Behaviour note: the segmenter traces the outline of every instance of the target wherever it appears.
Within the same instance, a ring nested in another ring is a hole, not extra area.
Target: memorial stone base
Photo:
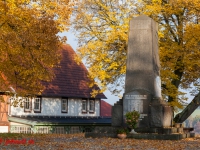
[[[149,118],[144,121],[149,121],[149,123],[147,122],[145,123],[149,124],[145,126],[139,122],[138,127],[134,129],[137,133],[138,134],[134,134],[128,133],[127,138],[141,139],[145,139],[166,140],[178,140],[195,136],[195,134],[190,132],[194,130],[191,128],[183,128],[182,124],[178,124],[176,123],[172,128],[172,112],[171,108],[167,103],[163,102],[161,98],[153,98],[149,104],[147,114],[149,115],[145,116]],[[85,137],[99,138],[106,137],[117,138],[117,129],[124,125],[123,120],[123,103],[124,105],[123,99],[120,99],[112,108],[112,122],[110,127],[103,127],[94,129],[94,131],[89,133],[85,133]],[[140,98],[142,97],[140,96],[136,96]],[[143,93],[139,95],[144,95]],[[135,95],[131,97],[136,97]],[[126,106],[130,106],[131,102],[130,104]],[[147,98],[148,100],[148,95]]]
[[[112,105],[112,116],[111,125],[114,127],[118,127],[123,125],[123,100],[121,99],[115,103],[113,107]]]
[[[150,108],[150,127],[152,128],[159,127],[157,128],[161,127],[159,128],[165,127],[163,128],[168,127],[172,127],[173,113],[172,107],[170,106],[160,98],[153,98],[152,101],[149,106]]]
[[[190,128],[183,128],[182,126],[180,127],[162,128],[136,128],[135,131],[139,133],[135,134],[127,133],[127,138],[141,139],[158,140],[182,140],[180,139],[195,137],[195,133],[191,133],[191,131],[194,129]],[[89,132],[85,133],[85,137],[88,138],[100,138],[104,137],[117,138],[117,132],[116,132],[118,128],[116,127],[100,127],[104,129],[95,128],[93,132]]]

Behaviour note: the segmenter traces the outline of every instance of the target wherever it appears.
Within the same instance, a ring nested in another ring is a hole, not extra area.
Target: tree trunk
[[[183,123],[195,110],[200,104],[200,91],[194,98],[187,106],[182,112],[176,115],[174,119],[175,123]]]

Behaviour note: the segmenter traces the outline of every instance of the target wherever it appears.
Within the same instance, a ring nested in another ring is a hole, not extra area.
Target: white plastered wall
[[[11,106],[10,115],[15,116],[24,116],[28,115],[39,116],[100,116],[100,100],[95,100],[95,111],[94,113],[90,113],[88,112],[85,114],[83,114],[81,108],[82,110],[82,101],[81,99],[77,99],[69,98],[68,101],[68,112],[66,113],[62,113],[61,110],[61,98],[46,98],[44,97],[42,98],[41,113],[34,113],[33,108],[34,103],[32,100],[32,108],[31,112],[24,112],[24,108]]]

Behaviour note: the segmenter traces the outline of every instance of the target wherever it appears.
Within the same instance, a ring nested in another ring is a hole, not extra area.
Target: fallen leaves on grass
[[[67,150],[91,150],[96,149],[107,150],[162,150],[195,150],[200,149],[200,138],[189,138],[181,140],[150,140],[128,139],[123,139],[123,140],[116,138],[86,138],[85,139],[84,134],[49,134],[38,135],[36,134],[32,136],[31,137],[35,142],[35,143],[31,145],[25,144],[27,145],[1,145],[1,148],[10,149],[12,148],[17,149],[40,149]],[[26,137],[30,138],[30,136]],[[25,138],[24,135],[23,138]]]

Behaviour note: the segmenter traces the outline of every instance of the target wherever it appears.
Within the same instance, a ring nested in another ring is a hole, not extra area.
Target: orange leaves
[[[37,135],[32,135],[32,137],[28,136],[26,137],[24,134],[23,139],[30,139],[30,138],[34,140],[34,144],[18,145],[1,145],[1,148],[15,148],[13,147],[20,149],[20,148],[31,149],[53,149],[57,150],[70,149],[79,149],[83,150],[94,149],[104,149],[119,150],[123,149],[140,150],[151,150],[149,149],[156,150],[181,150],[186,149],[195,150],[200,148],[200,139],[198,138],[189,138],[182,140],[172,140],[174,141],[168,140],[154,140],[132,139],[123,139],[123,140],[116,138],[84,138],[84,134],[71,134],[67,135],[65,134],[61,135],[55,134],[39,135],[35,134]]]
[[[40,0],[33,2],[29,0],[19,0],[16,2],[12,0],[4,2],[2,0],[0,3],[1,16],[0,14],[0,53],[2,54],[0,57],[1,64],[0,67],[0,72],[6,76],[7,80],[16,90],[18,94],[29,93],[36,94],[44,88],[41,84],[41,81],[48,81],[52,79],[54,75],[52,69],[55,66],[59,63],[60,55],[58,51],[62,43],[63,43],[67,40],[56,35],[63,30],[66,30],[69,23],[69,18],[72,10],[71,5],[66,1],[57,1],[51,2]],[[4,84],[0,84],[0,88],[3,92],[3,90],[9,90]],[[4,82],[0,77],[0,83]],[[52,8],[55,7],[56,9]]]

